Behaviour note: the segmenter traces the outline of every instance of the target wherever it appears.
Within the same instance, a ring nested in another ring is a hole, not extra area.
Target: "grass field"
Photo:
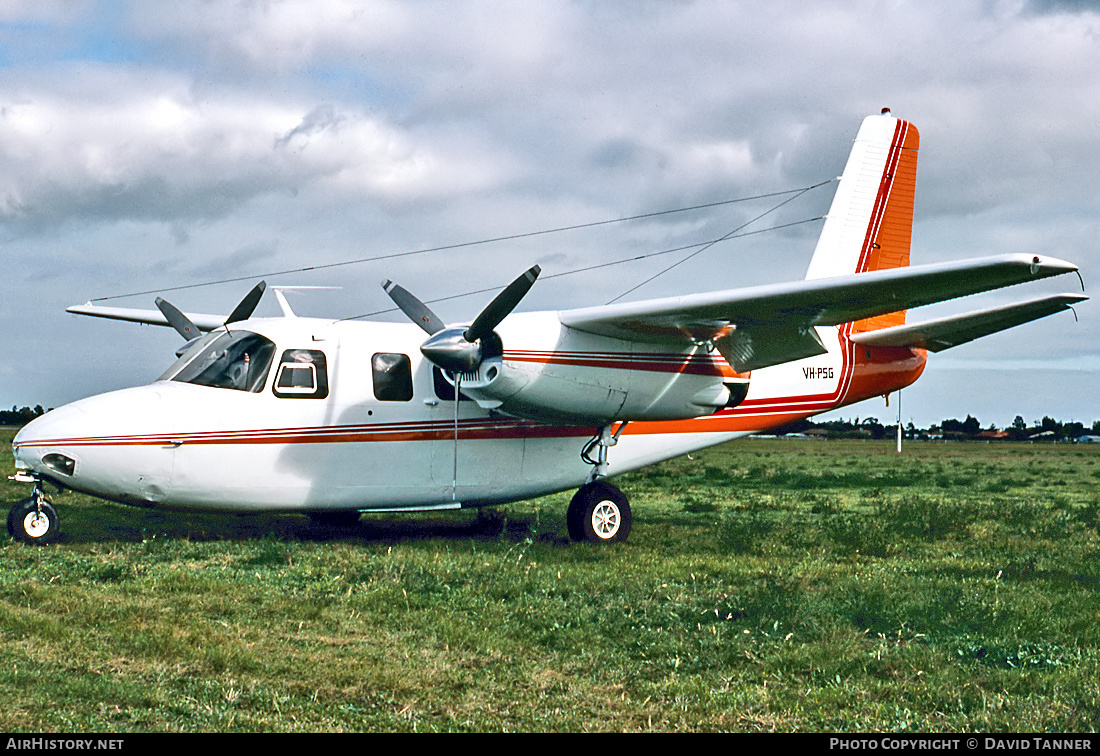
[[[629,543],[608,547],[571,544],[565,534],[566,494],[500,508],[492,515],[366,517],[350,530],[322,530],[302,518],[175,515],[108,504],[77,495],[54,496],[63,520],[61,542],[40,549],[2,540],[0,555],[0,731],[1034,731],[1079,732],[1100,730],[1100,462],[1100,446],[909,443],[900,456],[889,442],[745,440],[618,479],[631,498],[636,522]],[[28,487],[5,480],[0,488],[6,505],[28,494]],[[0,467],[11,471],[10,432],[1,432]]]

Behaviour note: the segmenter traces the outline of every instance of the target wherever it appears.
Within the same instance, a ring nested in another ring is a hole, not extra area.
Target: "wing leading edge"
[[[561,311],[558,319],[566,326],[582,331],[635,341],[677,343],[713,340],[738,373],[824,353],[824,348],[812,329],[816,326],[832,326],[1077,271],[1074,264],[1054,258],[1015,254],[945,263],[872,271],[864,273],[670,298]],[[982,312],[981,324],[976,318],[965,325],[975,331],[974,338],[1064,309],[1064,305],[1047,313],[1026,303],[1011,314],[999,318]],[[905,326],[893,330],[915,339],[917,332]],[[948,333],[949,325],[937,320],[942,333]],[[996,324],[990,331],[977,332]]]

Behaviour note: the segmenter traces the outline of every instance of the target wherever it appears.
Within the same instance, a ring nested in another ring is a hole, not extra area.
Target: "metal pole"
[[[902,413],[901,409],[902,405],[901,398],[901,391],[899,388],[898,395],[898,399],[897,404],[898,408],[897,433],[897,451],[900,455],[902,451]]]

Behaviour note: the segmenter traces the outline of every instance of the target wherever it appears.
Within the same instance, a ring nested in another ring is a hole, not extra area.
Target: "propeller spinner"
[[[482,361],[484,340],[491,335],[496,327],[518,304],[531,288],[541,271],[539,266],[535,265],[520,276],[495,297],[480,313],[469,326],[448,326],[423,303],[408,291],[389,280],[383,281],[383,288],[399,308],[414,322],[429,334],[429,338],[421,345],[421,351],[427,359],[445,371],[452,373],[466,373],[476,371]]]

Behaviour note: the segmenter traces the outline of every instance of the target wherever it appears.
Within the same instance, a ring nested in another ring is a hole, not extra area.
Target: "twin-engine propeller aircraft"
[[[409,291],[387,280],[383,288],[415,325],[297,318],[276,290],[283,317],[252,318],[265,284],[258,285],[228,317],[186,314],[157,298],[158,312],[80,305],[69,312],[173,327],[187,339],[176,362],[153,384],[94,396],[54,410],[24,427],[13,440],[18,480],[35,483],[33,495],[10,510],[8,532],[21,541],[44,544],[58,535],[58,515],[44,494],[46,484],[140,506],[228,512],[305,513],[322,520],[354,522],[361,512],[429,511],[499,504],[579,487],[567,511],[568,534],[577,541],[624,541],[632,527],[629,503],[608,477],[903,388],[921,376],[928,354],[1067,309],[1087,297],[1067,293],[915,324],[904,322],[910,308],[1076,271],[1071,263],[1039,255],[1019,254],[909,267],[918,142],[918,129],[884,111],[862,123],[810,264],[802,281],[555,312],[512,312],[539,276],[538,265],[523,273],[468,324],[446,324]]]

